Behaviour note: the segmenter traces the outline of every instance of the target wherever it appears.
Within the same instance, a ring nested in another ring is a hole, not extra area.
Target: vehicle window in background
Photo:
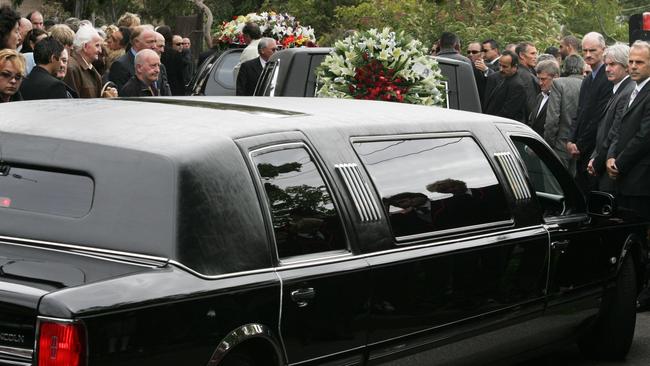
[[[384,208],[388,215],[394,235],[398,237],[506,221],[511,219],[504,194],[490,165],[482,151],[471,137],[440,138],[359,142],[354,143],[354,148],[368,171],[381,197]]]
[[[0,174],[0,210],[7,209],[13,209],[78,218],[84,216],[89,212],[92,205],[94,190],[94,182],[90,177],[81,175],[18,167],[10,167],[6,174]]]
[[[275,236],[279,258],[283,259],[294,256],[346,249],[347,245],[341,221],[331,195],[316,165],[306,149],[299,147],[280,150],[255,152],[253,159],[262,181],[271,212]]]
[[[573,190],[566,191],[570,186],[563,188],[559,174],[568,174],[562,167],[558,167],[556,161],[554,169],[550,165],[552,157],[548,153],[547,149],[534,139],[519,137],[512,137],[512,140],[528,173],[528,177],[539,202],[542,207],[544,217],[557,216],[576,212],[578,207],[576,196],[580,193]]]

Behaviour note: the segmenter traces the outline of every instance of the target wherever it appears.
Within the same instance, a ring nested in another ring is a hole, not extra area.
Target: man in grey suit
[[[630,95],[635,85],[630,78],[628,74],[628,59],[630,48],[624,44],[617,44],[607,48],[604,53],[605,70],[608,80],[614,84],[613,89],[613,94],[608,103],[605,110],[605,115],[599,124],[596,139],[596,146],[588,164],[588,172],[593,176],[598,176],[598,190],[611,193],[614,193],[615,189],[614,181],[606,174],[605,162],[607,157],[607,152],[620,124],[620,119],[624,111],[627,107]]]
[[[583,76],[582,72],[584,67],[584,62],[581,56],[574,54],[566,57],[563,64],[562,77],[554,79],[547,104],[546,120],[544,127],[544,138],[557,154],[572,174],[575,175],[576,161],[567,151],[566,145],[569,140],[571,133],[572,124],[577,114],[579,94]]]
[[[629,75],[635,82],[635,86],[629,98],[627,107],[623,113],[620,122],[620,127],[614,137],[608,152],[608,159],[606,163],[607,172],[610,177],[616,180],[617,190],[617,201],[620,207],[630,209],[645,217],[650,219],[650,164],[650,43],[643,41],[636,41],[631,48],[629,56]]]

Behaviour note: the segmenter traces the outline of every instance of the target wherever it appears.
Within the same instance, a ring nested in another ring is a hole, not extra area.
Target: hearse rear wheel
[[[626,256],[621,267],[616,283],[616,288],[605,294],[603,300],[603,309],[593,328],[578,343],[580,350],[586,357],[610,360],[623,360],[627,354],[633,339],[636,320],[636,277],[634,264],[631,256]]]

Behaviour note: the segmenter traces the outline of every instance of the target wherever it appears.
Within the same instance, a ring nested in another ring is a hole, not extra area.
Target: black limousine
[[[379,102],[309,98],[227,98],[191,97],[100,100],[56,100],[0,104],[0,365],[192,365],[227,366],[306,365],[414,365],[503,363],[549,345],[576,340],[582,351],[591,356],[612,359],[625,357],[635,329],[635,299],[646,277],[645,223],[616,205],[614,197],[593,191],[585,197],[549,147],[526,125],[496,117],[444,109]]]

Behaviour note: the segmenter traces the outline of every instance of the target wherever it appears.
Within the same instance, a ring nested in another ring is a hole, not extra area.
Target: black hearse
[[[587,201],[547,145],[529,128],[519,123],[490,116],[437,108],[377,102],[312,98],[199,98],[110,100],[59,100],[7,103],[0,107],[0,365],[196,365],[225,366],[299,365],[471,364],[500,363],[546,345],[577,339],[585,354],[618,359],[626,355],[635,329],[635,298],[645,277],[645,224],[619,208],[611,196],[591,192]]]
[[[292,48],[276,52],[268,61],[261,75],[254,93],[256,96],[285,97],[314,97],[317,85],[317,68],[332,49],[328,48]],[[236,87],[232,70],[238,62],[242,49],[232,49],[219,54],[215,54],[201,65],[199,71],[189,85],[188,90],[188,95],[234,96]],[[481,112],[481,105],[476,84],[471,66],[463,62],[445,58],[437,58],[438,64],[445,79],[446,104],[447,108],[476,112]]]

